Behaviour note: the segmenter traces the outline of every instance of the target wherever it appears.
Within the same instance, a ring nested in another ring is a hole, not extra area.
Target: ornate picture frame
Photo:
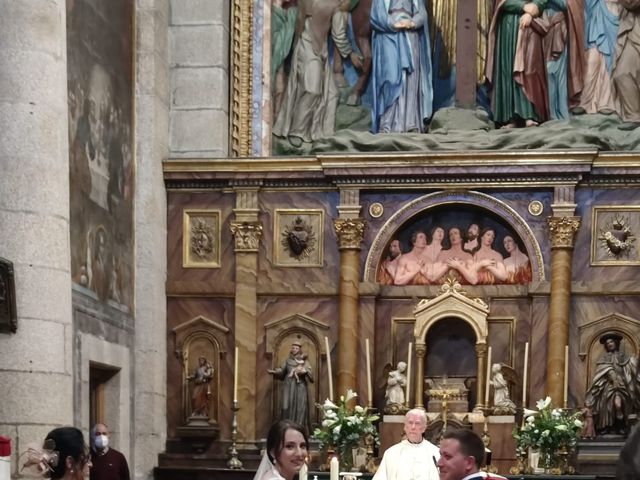
[[[220,225],[221,211],[217,209],[185,209],[183,212],[183,268],[220,268],[220,257],[221,229]]]
[[[640,206],[622,205],[607,205],[603,206],[594,206],[592,210],[591,239],[591,255],[590,262],[592,266],[609,266],[640,265],[640,241],[636,238],[640,231]]]
[[[274,252],[274,264],[279,267],[321,267],[323,263],[324,211],[320,209],[275,209],[273,246]]]

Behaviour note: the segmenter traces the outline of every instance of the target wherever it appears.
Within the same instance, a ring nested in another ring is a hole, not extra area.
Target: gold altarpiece
[[[235,347],[240,355],[237,398],[240,457],[249,469],[259,459],[255,445],[278,415],[279,383],[265,372],[285,360],[290,339],[300,338],[309,350],[315,382],[310,392],[311,424],[319,422],[313,406],[329,396],[328,364],[333,372],[334,397],[353,387],[363,403],[383,410],[387,370],[406,355],[408,343],[414,342],[412,385],[424,385],[426,326],[450,316],[472,323],[477,343],[476,405],[483,406],[487,345],[494,347],[493,361],[505,364],[518,375],[512,397],[519,408],[549,394],[558,406],[563,402],[565,345],[569,345],[568,380],[568,406],[582,405],[591,358],[582,354],[600,330],[584,328],[614,314],[626,329],[639,321],[640,299],[634,264],[640,257],[637,245],[623,258],[614,258],[605,266],[589,260],[592,247],[601,255],[604,224],[596,224],[592,212],[595,207],[619,208],[631,229],[640,235],[640,215],[626,207],[640,203],[640,155],[627,152],[600,152],[594,148],[551,150],[541,149],[355,153],[281,157],[252,157],[251,141],[258,119],[253,116],[252,0],[232,0],[231,159],[169,159],[163,164],[168,196],[168,227],[167,332],[201,315],[230,331],[220,336],[219,378],[215,398],[219,437],[206,446],[202,462],[211,465],[226,452],[231,436]],[[465,296],[454,290],[441,297],[442,283],[422,285],[386,285],[376,279],[392,238],[402,236],[407,243],[411,230],[437,221],[452,226],[458,217],[465,228],[472,218],[492,225],[501,237],[513,235],[530,261],[532,275],[525,283],[464,284]],[[203,209],[219,211],[219,233],[212,237],[220,259],[214,268],[183,265],[185,238],[183,211]],[[178,443],[184,422],[183,390],[177,376],[183,367],[174,353],[168,351],[168,451]],[[520,391],[525,344],[529,342],[531,368],[527,392]],[[365,340],[371,341],[372,398],[368,398],[365,353]],[[409,406],[424,406],[424,390],[414,389]],[[447,315],[423,317],[430,302],[435,302]],[[505,466],[512,460],[507,447],[498,456]],[[397,329],[393,320],[397,318],[416,320]]]

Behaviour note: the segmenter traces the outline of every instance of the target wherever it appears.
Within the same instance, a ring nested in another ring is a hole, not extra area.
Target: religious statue
[[[508,385],[502,373],[501,365],[497,363],[493,364],[491,369],[492,375],[489,383],[494,387],[493,412],[496,415],[511,415],[515,414],[516,408],[515,404],[509,397]]]
[[[431,117],[433,96],[431,73],[431,58],[426,7],[422,0],[374,0],[371,7],[372,43],[372,74],[371,78],[373,95],[372,118],[372,133],[409,132],[423,132],[425,123]]]
[[[581,438],[590,439],[595,438],[596,436],[592,410],[590,408],[585,406],[581,410],[583,418],[583,427],[581,433]]]
[[[387,386],[385,396],[385,411],[400,411],[405,402],[405,390],[407,382],[406,375],[403,373],[406,371],[407,365],[404,361],[398,362],[396,370],[390,371],[387,378]]]
[[[339,91],[335,83],[332,69],[329,63],[328,40],[330,36],[340,55],[350,58],[352,63],[356,68],[361,68],[362,62],[351,46],[347,35],[349,0],[299,0],[293,51],[291,59],[291,67],[282,103],[273,129],[274,135],[288,139],[290,144],[296,147],[302,146],[303,142],[310,142],[333,134],[335,130],[335,117],[339,96]]]
[[[547,0],[534,0],[530,2],[522,2],[518,0],[499,0],[496,5],[489,35],[489,48],[485,74],[492,88],[492,108],[495,121],[504,128],[512,128],[520,126],[530,127],[538,125],[548,119],[548,89],[542,40],[546,33],[544,25],[538,21],[547,4]]]
[[[640,127],[640,87],[638,83],[638,75],[640,75],[640,0],[618,0],[623,8],[620,17],[620,23],[617,38],[616,58],[612,73],[613,86],[618,98],[619,106],[619,114],[624,122],[619,128],[623,130],[630,130]]]
[[[193,374],[187,377],[188,380],[192,380],[194,384],[192,395],[192,417],[208,417],[210,399],[212,395],[210,385],[213,378],[214,369],[206,357],[200,356],[198,360],[198,365]]]
[[[303,353],[301,344],[296,341],[292,343],[290,354],[281,367],[274,369],[266,370],[276,378],[283,381],[281,400],[281,419],[294,421],[308,429],[310,425],[309,420],[309,410],[308,383],[313,383],[313,377],[310,364],[307,359],[307,356]]]
[[[606,351],[597,361],[597,368],[593,381],[586,394],[585,406],[593,412],[596,434],[603,434],[612,433],[621,434],[626,433],[628,415],[640,407],[640,373],[638,369],[638,361],[637,357],[631,357],[620,351],[621,335],[614,332],[609,332],[600,337],[600,342],[604,347]]]

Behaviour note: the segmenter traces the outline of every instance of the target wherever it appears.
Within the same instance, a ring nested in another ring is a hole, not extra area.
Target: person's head
[[[431,237],[432,241],[441,242],[444,238],[445,233],[443,228],[438,226],[431,230]]]
[[[427,419],[425,411],[421,409],[411,409],[405,416],[404,431],[409,442],[414,443],[420,443],[423,439],[423,434],[427,426]]]
[[[482,245],[487,246],[491,246],[493,243],[495,239],[495,230],[492,228],[488,227],[483,229],[482,230],[480,234],[480,241]]]
[[[402,373],[403,372],[406,370],[407,366],[406,362],[400,361],[397,365],[397,370]]]
[[[55,479],[62,478],[66,475],[73,479],[78,479],[88,478],[91,462],[89,452],[84,439],[82,432],[78,429],[74,427],[59,427],[49,432],[45,439],[44,448],[55,450],[58,454],[58,460],[56,465],[51,465],[51,474],[50,478]]]
[[[98,423],[91,429],[90,436],[91,448],[97,452],[101,452],[108,448],[109,442],[109,431],[107,425],[102,423]]]
[[[292,342],[291,346],[291,350],[290,352],[293,356],[297,356],[302,350],[301,344],[298,342]]]
[[[518,247],[515,241],[512,236],[508,235],[507,234],[504,238],[503,243],[505,249],[510,255],[518,249]]]
[[[492,366],[491,370],[493,374],[496,374],[501,372],[501,365],[498,363],[494,363]]]
[[[207,361],[206,357],[202,356],[200,356],[199,359],[199,365],[202,366],[206,366],[207,362]]]
[[[390,244],[389,249],[389,255],[393,260],[402,254],[400,242],[398,239],[393,239]]]
[[[620,347],[620,343],[622,339],[622,336],[616,333],[612,332],[604,335],[600,337],[600,343],[604,345],[605,349],[609,352],[613,352],[618,351]]]
[[[479,230],[480,230],[479,226],[477,223],[474,223],[470,224],[467,230],[466,236],[468,240],[473,240],[477,238],[479,234]]]
[[[425,247],[427,244],[427,238],[426,233],[422,230],[417,230],[412,233],[411,240],[411,244],[415,246],[421,247]]]
[[[455,245],[459,245],[462,241],[461,230],[457,227],[451,227],[448,232],[449,240],[452,246]]]
[[[267,443],[266,447],[269,458],[276,467],[279,473],[287,480],[291,480],[299,471],[306,460],[308,445],[308,439],[306,431],[301,425],[287,420],[283,420],[272,425],[267,436]]]
[[[437,463],[440,473],[440,480],[460,480],[468,475],[477,472],[482,464],[484,458],[485,448],[483,441],[476,433],[471,430],[465,429],[447,430],[443,436],[440,445],[440,458]]]

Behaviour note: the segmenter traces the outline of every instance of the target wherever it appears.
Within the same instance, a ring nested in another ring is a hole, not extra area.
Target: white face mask
[[[105,434],[96,434],[95,441],[95,446],[99,449],[103,449],[107,447],[109,442],[108,436]]]

